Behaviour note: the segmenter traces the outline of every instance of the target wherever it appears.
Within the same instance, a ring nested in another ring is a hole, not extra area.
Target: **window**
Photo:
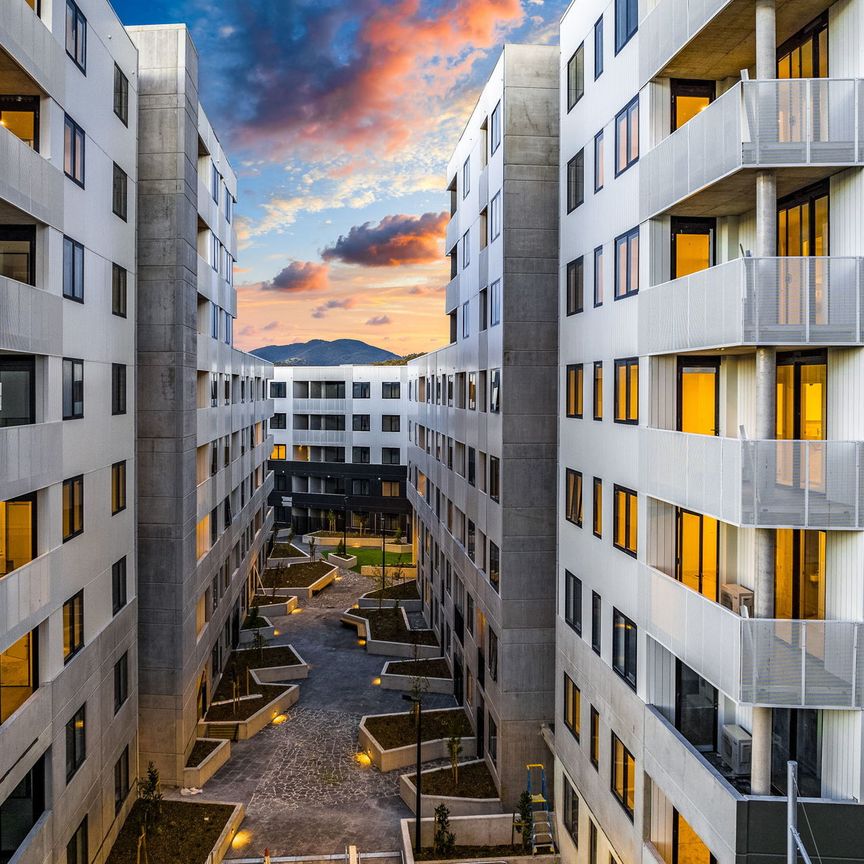
[[[581,635],[582,631],[582,581],[569,571],[565,571],[565,606],[564,613],[565,621],[577,634]]]
[[[63,242],[63,297],[84,303],[84,246],[68,237],[64,237]]]
[[[382,431],[387,432],[400,432],[400,415],[382,415]]]
[[[400,382],[382,382],[382,399],[400,399],[400,388],[401,390]]]
[[[463,199],[467,196],[470,190],[470,155],[465,161],[463,165],[462,176],[462,195]]]
[[[369,447],[356,446],[352,448],[352,462],[355,464],[369,464],[371,460],[371,451]]]
[[[124,749],[114,768],[114,792],[115,814],[119,812],[128,795],[130,790],[129,767],[129,749],[127,745]]]
[[[567,296],[566,300],[567,304],[566,315],[580,314],[583,310],[584,259],[581,255],[580,257],[568,263],[566,273],[567,281],[566,285],[567,291]]]
[[[86,75],[86,52],[87,20],[73,0],[67,0],[66,9],[65,44],[67,54]]]
[[[488,735],[488,750],[490,759],[493,765],[497,765],[497,741],[498,737],[497,730],[497,724],[490,712],[488,715],[488,726],[489,730]]]
[[[638,424],[639,374],[639,363],[638,358],[628,358],[626,359],[615,360],[615,371],[614,402],[615,406],[614,417],[616,423]]]
[[[603,188],[605,179],[604,162],[604,150],[603,146],[604,140],[604,134],[602,130],[595,135],[594,142],[594,192],[597,193]]]
[[[593,365],[593,394],[592,398],[593,404],[593,419],[599,421],[603,418],[603,361],[596,361]]]
[[[637,538],[638,516],[637,493],[616,484],[613,488],[614,492],[613,535],[613,545],[635,558],[637,553]]]
[[[126,172],[114,162],[113,166],[112,209],[113,213],[125,221],[127,220],[128,202],[128,184]]]
[[[598,864],[598,831],[595,823],[589,816],[589,851],[588,864]]]
[[[615,120],[615,171],[617,177],[638,161],[639,155],[639,99],[638,95],[617,114]]]
[[[36,230],[34,225],[26,226],[0,225],[0,276],[30,285],[36,285],[35,272],[35,264]]]
[[[595,22],[594,29],[594,78],[595,80],[602,75],[604,68],[603,28],[603,18],[602,16]]]
[[[83,372],[84,364],[82,360],[63,358],[63,378],[62,383],[63,391],[62,398],[63,416],[64,420],[84,418],[83,401]]]
[[[583,414],[583,364],[571,364],[567,366],[566,415],[569,418],[582,418]]]
[[[112,314],[123,318],[127,317],[127,273],[126,269],[116,264],[112,264]]]
[[[270,381],[270,399],[283,398],[281,399],[287,398],[287,382],[283,381]]]
[[[219,189],[222,178],[215,164],[211,162],[211,194],[214,201],[218,203],[219,197]]]
[[[462,305],[462,339],[467,338],[470,334],[469,309],[469,301],[465,301]]]
[[[368,399],[371,395],[371,386],[370,382],[353,382],[352,389],[352,394],[353,398],[362,399]]]
[[[126,462],[122,461],[112,465],[111,472],[111,502],[112,516],[126,509]]]
[[[611,779],[611,789],[614,796],[619,802],[632,821],[634,817],[635,803],[635,759],[617,736],[612,731],[611,738],[612,772]]]
[[[70,117],[66,114],[64,128],[64,173],[77,184],[84,187],[85,181],[85,134],[83,129]]]
[[[112,364],[112,415],[119,415],[126,414],[127,378],[127,367],[123,364]]]
[[[67,845],[66,860],[66,864],[89,864],[88,837],[87,817],[85,816],[83,820],[78,827]]]
[[[566,472],[565,507],[565,515],[567,520],[579,527],[582,527],[583,510],[582,489],[582,473],[568,468]]]
[[[638,0],[615,0],[615,53],[617,54],[627,43],[638,30]]]
[[[128,126],[128,116],[129,86],[128,79],[115,62],[114,73],[114,88],[113,109],[116,116],[120,119],[123,124]]]
[[[83,532],[83,474],[63,481],[62,498],[63,532],[63,541],[65,542]]]
[[[488,650],[487,665],[491,680],[498,681],[498,639],[497,634],[490,628],[487,629]]]
[[[371,427],[370,415],[366,414],[354,414],[352,417],[352,431],[370,431]]]
[[[600,737],[599,731],[600,723],[599,713],[593,705],[590,708],[590,728],[589,757],[591,762],[595,769],[599,770],[599,759]]]
[[[401,453],[400,448],[382,447],[382,464],[393,465],[398,465],[401,461]]]
[[[488,572],[490,583],[496,592],[500,592],[500,550],[496,543],[490,540],[489,545]]]
[[[470,248],[469,244],[470,234],[470,230],[465,232],[462,239],[462,267],[463,269],[468,267],[470,263]]]
[[[269,458],[276,461],[284,461],[287,457],[285,444],[274,444],[271,454]]]
[[[287,414],[282,412],[278,413],[274,413],[270,419],[269,426],[271,430],[285,430],[287,427]]]
[[[67,784],[82,765],[86,757],[86,724],[85,720],[86,710],[86,702],[78,710],[67,723],[65,736],[66,750],[66,780]]]
[[[581,733],[581,691],[565,672],[564,675],[564,695],[563,718],[566,726],[578,741]]]
[[[27,701],[39,686],[38,675],[38,631],[34,630],[26,634],[0,653],[0,723],[4,722]]]
[[[501,320],[501,280],[497,279],[490,286],[491,297],[490,310],[490,326],[494,326],[500,324]]]
[[[499,100],[492,112],[490,126],[490,155],[495,153],[500,145],[501,141],[501,101]]]
[[[601,618],[602,610],[602,603],[600,595],[596,592],[592,590],[592,628],[591,639],[592,649],[596,654],[600,655],[602,646],[601,635],[601,630],[602,622]]]
[[[604,295],[603,253],[603,247],[600,246],[594,249],[594,271],[593,275],[594,283],[594,306],[597,307],[603,305]]]
[[[478,330],[483,331],[487,329],[488,323],[488,292],[485,287],[478,292],[478,319],[479,325]]]
[[[584,94],[584,44],[582,42],[570,58],[567,65],[567,111],[570,111]]]
[[[126,555],[112,565],[112,614],[116,615],[127,603],[127,562]]]
[[[382,497],[399,497],[401,493],[400,490],[400,481],[393,481],[383,480],[381,483],[381,493]]]
[[[501,369],[492,369],[490,375],[490,388],[489,386],[490,398],[489,411],[492,413],[500,413],[500,389]]]
[[[584,147],[567,163],[567,213],[571,212],[584,202]]]
[[[635,623],[624,615],[618,610],[614,608],[612,634],[613,638],[612,655],[612,662],[613,670],[626,681],[631,688],[636,689],[637,663],[637,627]]]
[[[639,288],[639,229],[636,228],[616,238],[615,243],[615,296],[616,300],[636,294]]]
[[[573,843],[578,847],[579,817],[579,799],[571,784],[566,776],[562,776],[563,782],[563,825]]]
[[[3,125],[27,146],[39,153],[39,138],[40,96],[15,95],[0,95],[0,116]]]
[[[593,529],[593,533],[597,538],[602,537],[602,479],[595,477],[593,480],[593,505],[592,509]]]
[[[501,193],[497,192],[491,200],[490,207],[491,216],[490,221],[490,241],[494,241],[501,233]]]
[[[114,714],[116,715],[128,698],[129,692],[128,667],[128,653],[124,653],[114,665]]]
[[[489,470],[488,493],[490,498],[496,502],[500,500],[500,461],[498,457],[489,455]]]

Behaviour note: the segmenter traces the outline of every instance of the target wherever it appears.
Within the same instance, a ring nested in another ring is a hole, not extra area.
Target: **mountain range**
[[[316,339],[303,343],[294,343],[283,345],[269,345],[254,349],[250,352],[270,362],[286,365],[309,366],[335,366],[345,364],[368,364],[397,359],[398,355],[356,339],[339,339],[331,341]]]

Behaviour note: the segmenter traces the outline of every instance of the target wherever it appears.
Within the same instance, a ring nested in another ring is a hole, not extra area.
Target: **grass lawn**
[[[293,587],[303,588],[307,587],[334,569],[333,565],[322,561],[316,561],[290,565],[286,567],[266,569],[262,581],[265,589]]]
[[[416,728],[413,711],[402,714],[375,716],[367,717],[365,725],[368,730],[385,750],[406,745],[416,742]],[[467,737],[473,734],[469,720],[463,710],[422,711],[422,740],[427,741],[445,738],[457,733],[462,737]]]
[[[433,630],[411,630],[405,627],[405,620],[401,609],[364,609],[359,608],[350,610],[351,614],[364,618],[368,621],[372,631],[372,639],[376,640],[412,644],[415,639],[419,645],[438,645],[437,640]]]
[[[216,748],[220,742],[211,740],[204,740],[198,739],[195,743],[188,759],[185,767],[190,768],[196,767],[202,763]]]
[[[460,764],[458,772],[458,783],[454,784],[452,771],[449,766],[422,775],[421,793],[430,795],[482,799],[497,798],[498,794],[492,776],[485,763],[481,761],[464,764]],[[415,775],[411,774],[408,779],[415,783]]]
[[[211,804],[163,800],[161,804],[161,815],[157,823],[147,832],[147,849],[149,860],[161,864],[206,864],[208,856],[233,812],[233,805]],[[128,864],[137,860],[137,851],[140,828],[140,802],[136,802],[118,836],[106,864]]]
[[[411,660],[399,662],[391,662],[388,668],[388,674],[450,679],[451,673],[446,661],[442,658],[435,658],[431,659]]]
[[[377,547],[356,547],[348,546],[346,555],[357,557],[357,563],[352,569],[359,572],[361,566],[375,566],[380,567],[382,555],[380,545]],[[385,554],[386,566],[389,567],[400,564],[407,565],[411,563],[409,553],[398,553],[386,550]]]

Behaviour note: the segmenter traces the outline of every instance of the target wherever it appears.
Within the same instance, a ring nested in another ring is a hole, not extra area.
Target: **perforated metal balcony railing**
[[[740,703],[768,706],[827,708],[864,708],[864,622],[831,620],[794,620],[743,618],[656,569],[643,565],[639,586],[639,599],[641,619],[646,632],[713,685]]]
[[[640,488],[653,497],[738,525],[756,527],[850,530],[864,528],[864,441],[810,441],[734,439],[649,428],[640,431]]]
[[[864,115],[859,109],[862,101],[862,79],[787,79],[743,81],[736,84],[689,121],[642,156],[640,162],[640,220],[644,221],[665,211],[717,181],[742,169],[786,166],[836,168],[861,164]],[[702,205],[706,212],[742,212],[751,206],[746,200],[735,210],[740,189],[729,187],[727,200],[717,200],[723,190],[715,190],[715,197]]]
[[[458,240],[459,238],[459,223],[458,212],[453,214],[447,225],[445,235],[445,254],[449,254]]]
[[[648,355],[743,345],[855,345],[864,342],[863,308],[864,280],[864,258],[846,257],[776,257],[772,258],[740,258],[641,291],[639,301],[639,353]]]

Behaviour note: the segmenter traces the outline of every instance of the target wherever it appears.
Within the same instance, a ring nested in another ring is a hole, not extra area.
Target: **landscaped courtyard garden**
[[[352,615],[366,619],[369,623],[373,639],[378,641],[424,645],[437,645],[437,641],[434,631],[426,629],[416,630],[407,627],[404,611],[398,608],[367,609],[358,608],[349,610]]]
[[[269,567],[265,570],[262,580],[265,591],[280,588],[308,587],[333,570],[333,565],[322,561],[312,561],[290,565],[285,567]]]
[[[417,735],[415,713],[408,713],[377,716],[368,716],[365,720],[365,726],[384,750],[404,746],[416,742]],[[473,734],[470,722],[463,711],[447,710],[422,711],[421,740],[428,741],[448,738],[452,736],[466,737]]]

